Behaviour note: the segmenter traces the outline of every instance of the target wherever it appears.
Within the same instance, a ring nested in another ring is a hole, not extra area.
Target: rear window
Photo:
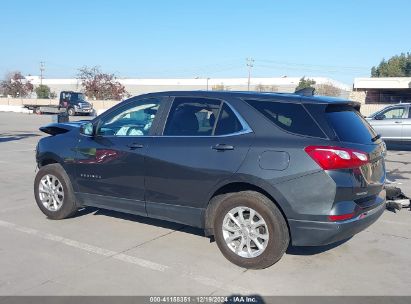
[[[370,125],[368,123],[357,111],[352,108],[347,106],[348,107],[341,107],[334,109],[331,106],[326,112],[326,118],[329,124],[334,130],[339,140],[344,142],[348,142],[364,144],[368,144],[373,142],[373,140],[377,135]]]
[[[277,101],[266,101],[247,99],[245,101],[260,112],[272,122],[280,128],[292,133],[308,136],[326,138],[325,134],[322,131],[313,119],[301,104],[293,103],[285,103]]]

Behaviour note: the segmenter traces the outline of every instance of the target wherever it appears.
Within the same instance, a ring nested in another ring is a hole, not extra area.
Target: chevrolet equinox
[[[320,246],[347,239],[369,226],[378,219],[385,209],[385,144],[359,113],[360,104],[347,100],[306,95],[245,92],[214,92],[191,91],[152,93],[131,98],[120,103],[89,122],[54,123],[39,129],[51,135],[40,140],[36,150],[36,158],[39,169],[34,182],[35,199],[42,212],[50,219],[63,219],[71,216],[80,208],[91,206],[176,222],[204,229],[206,236],[213,236],[221,252],[230,261],[244,268],[265,268],[277,262],[289,246]]]

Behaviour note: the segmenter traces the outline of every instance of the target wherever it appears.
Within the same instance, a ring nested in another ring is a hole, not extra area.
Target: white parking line
[[[110,258],[137,265],[141,267],[161,272],[169,272],[175,275],[187,278],[203,285],[210,286],[214,288],[221,289],[237,294],[251,294],[251,291],[231,284],[225,284],[220,281],[200,275],[195,274],[191,272],[183,271],[180,269],[173,269],[172,267],[164,265],[144,259],[139,258],[122,253],[102,248],[96,246],[66,238],[56,235],[39,231],[38,230],[22,226],[12,223],[0,220],[0,227],[7,228],[47,240],[56,242],[85,251]]]
[[[378,222],[384,223],[396,225],[409,226],[411,226],[411,223],[406,223],[398,222],[387,220],[381,220]]]
[[[35,152],[35,150],[33,147],[32,149],[28,149],[16,150],[4,150],[0,151],[3,153],[12,152],[30,152],[28,151],[33,152]]]
[[[31,204],[25,204],[23,205],[15,206],[1,209],[0,212],[0,213],[4,213],[10,211],[21,209],[31,206],[33,205]]]
[[[84,243],[69,239],[63,237],[48,233],[44,233],[34,229],[25,227],[11,223],[0,220],[0,226],[22,232],[48,240],[57,242],[79,249],[99,255],[105,256],[135,264],[145,268],[148,268],[153,270],[162,271],[166,270],[169,267],[162,265],[142,259],[126,255],[113,251],[98,247]]]

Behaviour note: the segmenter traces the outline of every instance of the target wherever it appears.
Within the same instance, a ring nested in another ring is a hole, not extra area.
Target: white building
[[[213,87],[222,85],[227,89],[235,91],[244,91],[248,89],[248,78],[199,78],[191,79],[187,78],[183,79],[129,79],[116,79],[125,86],[126,90],[133,96],[145,93],[162,91],[189,90],[212,90]],[[250,86],[250,90],[263,89],[281,92],[293,92],[300,81],[300,77],[278,77],[276,78],[251,78]],[[63,90],[82,91],[81,81],[77,79],[43,79],[42,83],[50,87],[50,89],[58,94]],[[351,90],[350,86],[332,79],[323,77],[306,77],[316,81],[317,84],[331,84],[341,89],[344,93]],[[27,76],[26,78],[35,86],[40,85],[40,76]]]

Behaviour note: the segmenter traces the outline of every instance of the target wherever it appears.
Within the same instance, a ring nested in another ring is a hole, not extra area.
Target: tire
[[[76,204],[74,193],[70,180],[63,167],[59,164],[50,164],[40,168],[34,180],[34,193],[37,204],[41,211],[50,219],[57,220],[66,218],[71,216],[76,212],[78,208]],[[50,194],[50,190],[50,185],[55,185],[54,194]],[[48,186],[44,186],[45,182]]]
[[[69,116],[75,116],[76,113],[74,108],[68,108],[67,112]]]
[[[273,202],[261,193],[253,191],[241,191],[241,192],[225,194],[217,198],[219,200],[213,221],[214,237],[219,248],[223,255],[231,262],[241,267],[251,269],[262,269],[270,266],[279,261],[285,252],[288,246],[290,238],[287,224],[281,212]],[[240,229],[238,227],[228,214],[229,213],[236,215],[237,223],[241,223],[240,210],[247,225]],[[232,242],[227,243],[225,239],[241,232],[241,236]],[[254,214],[252,223],[260,223],[253,227],[249,217],[253,210]],[[245,241],[241,253],[237,253],[233,250],[239,250],[243,241],[247,239],[251,241]],[[223,224],[230,227],[230,231],[226,230],[224,232]],[[253,239],[257,241],[263,249],[257,246]],[[259,236],[266,238],[262,240]],[[262,217],[263,222],[259,221]],[[248,250],[250,248],[252,255]],[[251,228],[247,227],[248,224]]]

